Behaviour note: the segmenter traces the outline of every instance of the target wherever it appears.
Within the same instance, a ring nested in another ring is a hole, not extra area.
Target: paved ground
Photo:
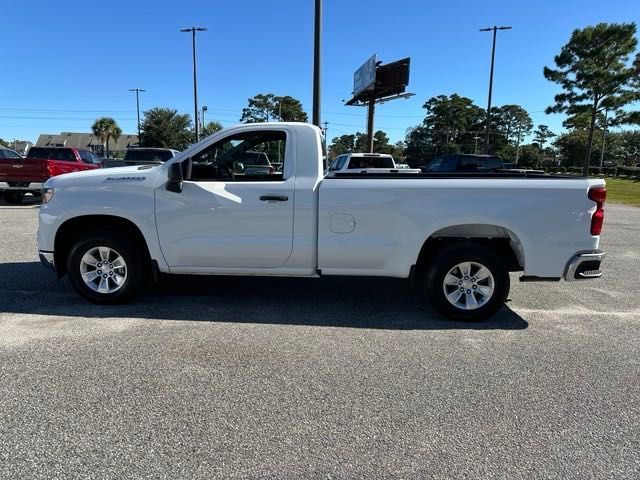
[[[640,209],[608,205],[603,247],[607,250],[606,278],[594,282],[566,284],[520,284],[514,281],[509,304],[495,319],[478,325],[445,322],[407,290],[403,282],[384,280],[323,280],[192,278],[167,279],[133,305],[105,309],[82,302],[65,280],[59,283],[35,262],[36,207],[0,207],[0,479],[70,478],[504,478],[640,478]]]

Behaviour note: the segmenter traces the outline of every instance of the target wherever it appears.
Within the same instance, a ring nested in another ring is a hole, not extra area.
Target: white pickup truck
[[[397,173],[400,169],[396,164],[392,156],[388,154],[366,153],[348,153],[337,156],[326,171],[329,176],[335,173]],[[421,173],[421,169],[411,169],[407,167],[402,167],[402,173]]]
[[[323,172],[323,144],[320,129],[301,123],[245,124],[217,132],[162,165],[128,167],[72,173],[52,178],[45,183],[39,218],[38,245],[41,262],[55,269],[59,277],[67,273],[75,289],[90,301],[108,304],[128,301],[145,281],[159,272],[176,274],[293,276],[313,277],[329,275],[401,277],[421,287],[432,304],[449,319],[478,320],[495,312],[507,298],[511,272],[523,271],[522,280],[568,281],[599,277],[603,253],[598,249],[606,192],[604,180],[532,174],[379,174],[339,173],[325,179]],[[284,161],[280,172],[267,174],[234,171],[234,161],[248,151],[261,152]]]

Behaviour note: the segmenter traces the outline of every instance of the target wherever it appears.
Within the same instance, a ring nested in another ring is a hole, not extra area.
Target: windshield
[[[351,157],[348,165],[348,169],[356,169],[379,168],[396,168],[392,157],[383,157],[367,156],[365,157]]]
[[[164,162],[174,157],[173,153],[169,150],[143,149],[131,149],[127,151],[124,160],[129,161]]]

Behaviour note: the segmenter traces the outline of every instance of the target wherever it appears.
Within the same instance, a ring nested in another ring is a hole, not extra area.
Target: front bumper
[[[564,276],[564,281],[572,281],[598,278],[602,276],[602,272],[600,269],[600,265],[605,256],[604,252],[600,250],[593,250],[595,251],[579,252],[574,255],[568,263],[565,269]]]
[[[54,257],[54,252],[43,251],[39,251],[39,258],[42,265],[49,269],[54,270],[55,270]]]

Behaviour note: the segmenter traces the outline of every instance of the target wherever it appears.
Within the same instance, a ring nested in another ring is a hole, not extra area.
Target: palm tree
[[[93,134],[102,141],[103,147],[106,143],[106,153],[105,157],[109,157],[109,139],[117,140],[122,133],[121,129],[113,118],[109,117],[101,117],[95,121],[92,127]]]

